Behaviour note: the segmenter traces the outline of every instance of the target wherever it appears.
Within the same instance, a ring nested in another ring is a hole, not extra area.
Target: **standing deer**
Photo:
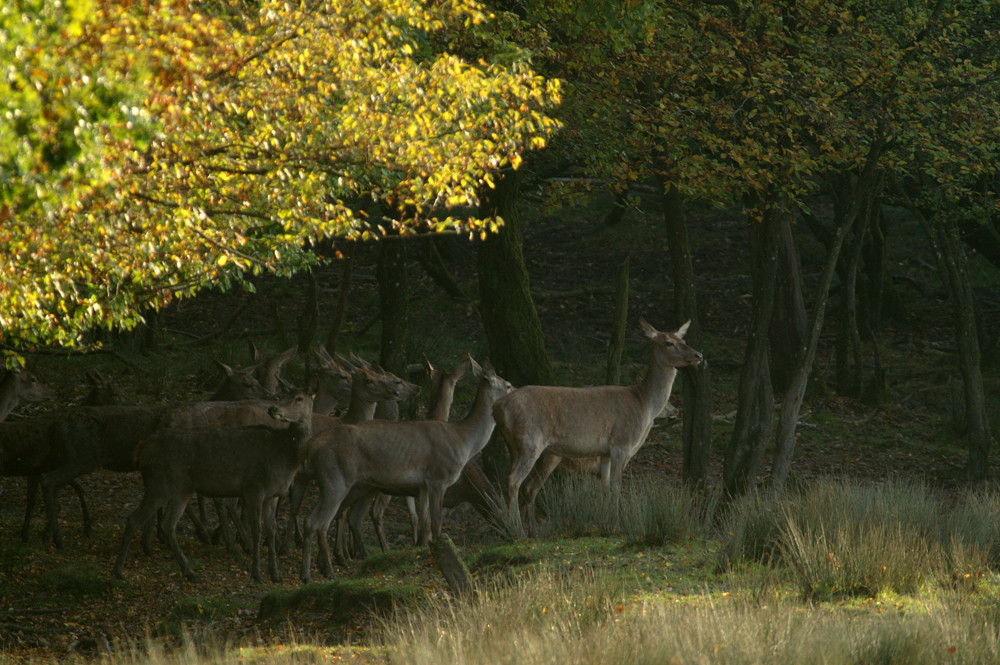
[[[463,469],[459,480],[447,489],[443,501],[443,507],[450,509],[467,502],[482,516],[488,520],[492,519],[494,510],[501,505],[499,494],[474,459],[470,459]],[[427,419],[448,421],[457,385],[468,369],[471,360],[469,356],[451,372],[446,372],[436,367],[424,356],[423,365],[431,384],[430,397],[427,407]],[[392,496],[380,492],[370,500],[371,506],[369,511],[382,550],[387,551],[388,543],[384,530],[384,513]],[[351,507],[348,517],[352,532],[360,533],[360,519],[366,499],[362,498]],[[410,512],[413,545],[419,542],[418,523],[414,497],[406,496],[407,506]],[[362,544],[359,554],[363,559],[367,554]]]
[[[309,581],[311,574],[312,541],[318,531],[323,537],[351,490],[361,494],[372,489],[394,494],[416,495],[419,508],[421,545],[440,535],[442,506],[445,489],[457,481],[467,462],[484,447],[495,426],[491,412],[493,402],[514,388],[488,365],[483,368],[473,364],[479,383],[476,399],[470,414],[463,421],[451,422],[428,420],[399,422],[378,420],[352,425],[340,425],[316,434],[309,443],[308,463],[319,478],[320,499],[308,519],[303,546],[302,581]],[[320,565],[325,576],[333,576],[328,539],[319,538],[321,552]]]
[[[546,455],[545,465],[537,481],[538,488],[559,461],[553,457],[581,458],[600,457],[602,481],[619,495],[624,466],[646,440],[654,420],[667,405],[678,368],[695,365],[702,361],[702,354],[684,343],[683,338],[689,326],[690,320],[673,332],[659,332],[641,318],[639,323],[642,333],[653,342],[649,364],[644,380],[633,386],[563,387],[549,386],[526,386],[497,401],[493,408],[493,415],[510,451],[512,467],[507,484],[508,509],[514,519],[523,519],[518,507],[521,485],[541,456]]]
[[[189,500],[196,493],[212,497],[239,497],[248,514],[252,540],[252,560],[250,573],[253,580],[261,582],[260,551],[262,532],[268,548],[268,571],[272,580],[278,581],[275,535],[275,515],[274,504],[279,496],[287,491],[306,454],[306,444],[311,434],[313,397],[300,392],[288,400],[268,408],[271,418],[289,423],[288,428],[279,429],[257,426],[236,428],[220,427],[160,430],[142,443],[136,453],[145,490],[142,502],[128,517],[122,542],[114,568],[114,575],[121,579],[129,546],[139,528],[154,516],[160,507],[166,507],[165,525],[168,542],[185,576],[193,582],[197,579],[177,541],[176,524]]]

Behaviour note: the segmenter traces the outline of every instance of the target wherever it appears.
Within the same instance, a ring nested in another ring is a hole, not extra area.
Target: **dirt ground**
[[[148,556],[133,544],[124,582],[113,581],[109,572],[119,545],[125,515],[142,498],[139,475],[99,471],[81,479],[96,523],[93,537],[82,536],[76,498],[64,490],[60,504],[66,547],[59,551],[39,539],[44,520],[36,513],[32,540],[22,545],[17,537],[25,498],[23,480],[3,479],[0,509],[0,654],[13,655],[98,654],[124,640],[141,640],[150,634],[172,634],[181,620],[193,620],[234,640],[287,639],[310,626],[263,626],[255,621],[257,603],[271,585],[250,582],[245,558],[196,541],[188,526],[182,527],[182,544],[203,579],[195,585],[184,580],[169,551],[161,546]],[[799,479],[834,473],[872,481],[898,475],[922,477],[935,486],[959,487],[965,456],[945,427],[954,372],[951,361],[929,341],[940,332],[922,325],[941,301],[927,300],[889,321],[882,338],[894,391],[892,402],[877,408],[830,393],[810,396],[803,414],[793,472]],[[661,329],[672,325],[669,256],[655,213],[630,212],[616,228],[605,227],[594,208],[559,218],[529,220],[524,243],[533,290],[557,374],[576,383],[594,382],[603,372],[618,266],[627,254],[631,268],[630,324],[641,314]],[[710,484],[718,484],[735,407],[735,390],[749,312],[749,276],[745,261],[745,231],[738,215],[716,215],[692,222],[706,347],[704,351],[714,377],[716,427]],[[177,305],[161,315],[159,324],[172,336],[195,340],[228,325],[232,336],[248,335],[277,349],[295,342],[294,322],[302,305],[303,277],[289,281],[261,280],[257,295],[213,294]],[[447,301],[414,260],[411,266],[411,322],[415,343],[423,344],[432,358],[456,352],[486,353],[475,300]],[[654,476],[680,482],[680,422],[661,421],[627,469],[628,476]],[[345,329],[355,333],[372,327],[376,289],[372,249],[360,252]],[[460,547],[490,539],[489,528],[468,508],[450,514],[445,529]],[[475,295],[474,248],[461,241],[442,245],[450,269],[470,296]],[[320,321],[330,321],[341,267],[335,263],[318,271],[321,297]],[[394,502],[389,513],[390,540],[396,548],[405,546],[409,527],[403,506]],[[633,378],[645,363],[645,346],[635,334],[627,340],[626,378]],[[297,583],[298,552],[280,558],[286,586]],[[158,399],[147,375],[125,389],[146,399]],[[831,354],[825,347],[819,355],[820,370],[829,369]],[[443,349],[455,339],[468,340],[468,349]],[[52,377],[54,360],[45,365]]]

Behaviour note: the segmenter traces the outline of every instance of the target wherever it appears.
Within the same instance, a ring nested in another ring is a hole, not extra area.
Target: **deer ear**
[[[645,336],[651,339],[657,337],[658,331],[654,328],[641,316],[639,320],[639,325],[642,332]]]
[[[680,338],[684,338],[689,327],[691,322],[690,319],[677,329],[674,334]]]
[[[297,346],[293,346],[280,354],[277,359],[283,364],[288,362],[290,360],[296,355],[298,348]]]
[[[215,360],[217,367],[227,376],[231,376],[235,373],[233,369],[229,366],[219,360]]]
[[[435,368],[433,366],[427,357],[425,353],[421,355],[423,367],[427,374],[431,374]]]
[[[263,359],[263,355],[252,341],[253,340],[248,339],[248,345],[249,351],[251,356],[254,361],[259,361]]]
[[[478,378],[482,375],[483,369],[475,360],[470,354],[466,354],[467,361],[471,367],[474,376]]]

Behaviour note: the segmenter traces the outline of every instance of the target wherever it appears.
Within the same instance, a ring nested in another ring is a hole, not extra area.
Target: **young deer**
[[[536,482],[539,488],[553,468],[552,457],[600,457],[602,479],[617,495],[620,489],[623,467],[645,441],[654,420],[667,405],[678,368],[699,364],[703,355],[683,342],[690,321],[673,332],[660,332],[640,318],[641,332],[653,342],[647,374],[639,384],[632,386],[565,387],[545,386],[526,386],[497,401],[493,408],[493,415],[510,451],[512,466],[507,485],[508,510],[515,519],[523,518],[518,508],[521,485],[541,456],[546,455],[546,465]]]
[[[485,446],[495,426],[490,410],[496,399],[514,389],[509,383],[496,375],[490,366],[483,368],[474,365],[474,370],[479,377],[479,386],[475,403],[469,415],[462,421],[450,422],[428,420],[399,422],[371,421],[355,425],[340,425],[316,434],[309,443],[308,463],[320,479],[320,500],[308,518],[303,546],[302,579],[307,582],[311,576],[312,541],[317,532],[324,537],[342,504],[355,487],[363,491],[374,489],[395,494],[418,495],[421,543],[425,544],[440,535],[442,503],[445,490],[457,480],[468,461]],[[320,537],[321,567],[325,575],[332,576],[328,539]]]
[[[193,582],[196,577],[177,541],[176,524],[189,500],[196,493],[212,497],[239,497],[248,515],[252,539],[252,560],[250,573],[253,580],[261,582],[260,563],[261,530],[268,547],[268,572],[273,581],[279,578],[276,555],[274,504],[278,496],[286,492],[306,456],[306,444],[312,432],[312,395],[299,393],[268,410],[272,418],[290,423],[286,430],[257,426],[236,428],[218,427],[160,430],[142,443],[136,453],[145,490],[142,502],[128,517],[120,549],[114,568],[114,575],[121,579],[129,546],[139,528],[154,516],[160,507],[166,507],[165,525],[168,542],[185,576]]]

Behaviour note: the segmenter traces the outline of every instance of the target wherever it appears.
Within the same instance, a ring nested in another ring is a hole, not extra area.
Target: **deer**
[[[176,524],[187,503],[196,492],[206,496],[240,498],[248,514],[252,540],[251,579],[261,583],[260,545],[263,537],[268,547],[268,573],[273,582],[279,581],[275,537],[275,503],[280,495],[286,492],[306,457],[306,444],[312,432],[312,395],[301,392],[267,410],[271,418],[288,423],[288,427],[279,429],[259,426],[233,428],[217,427],[160,430],[141,443],[136,455],[144,486],[143,500],[127,519],[122,541],[113,571],[116,578],[122,579],[129,546],[139,528],[152,518],[160,507],[166,507],[165,524],[168,542],[185,576],[194,583],[197,579],[177,541]]]
[[[460,421],[421,420],[400,422],[375,420],[353,425],[342,424],[318,433],[307,443],[307,462],[319,479],[320,499],[308,518],[303,545],[303,557],[300,577],[305,583],[311,579],[312,540],[320,532],[320,566],[325,576],[332,577],[332,569],[328,540],[325,536],[331,523],[352,490],[358,495],[374,490],[403,495],[417,495],[420,526],[420,545],[426,545],[434,538],[440,537],[442,507],[445,490],[457,481],[467,462],[485,446],[495,426],[491,413],[492,405],[497,399],[513,390],[511,384],[497,375],[488,362],[481,367],[473,361],[472,368],[479,380],[475,402],[468,416]]]
[[[252,341],[248,340],[249,350],[255,364],[253,368],[253,375],[265,390],[273,395],[278,395],[287,384],[280,377],[281,368],[296,355],[298,347],[294,346],[278,354],[268,356],[261,352]]]
[[[451,509],[468,501],[485,519],[490,519],[496,506],[501,505],[500,497],[475,460],[469,460],[458,481],[447,489],[443,501],[443,507]],[[450,411],[457,385],[465,375],[470,364],[470,358],[466,358],[451,372],[446,372],[433,365],[424,354],[421,366],[430,380],[430,399],[427,405],[426,419],[446,421],[450,418]],[[379,493],[371,502],[369,511],[382,551],[388,551],[388,543],[384,530],[384,513],[391,498],[390,494]],[[415,546],[419,539],[417,516],[414,497],[406,496],[407,504],[411,519],[412,541]],[[358,522],[364,501],[358,501],[351,508],[348,518],[349,523],[353,521],[352,532],[360,532]],[[359,556],[364,559],[367,553],[362,543],[359,549]]]
[[[211,402],[200,402],[128,405],[118,404],[75,408],[60,412],[54,416],[67,423],[79,422],[88,424],[75,436],[66,435],[65,429],[51,428],[42,433],[36,432],[36,436],[7,444],[15,447],[36,446],[50,454],[40,480],[48,522],[46,530],[57,547],[62,547],[62,536],[57,517],[56,492],[62,485],[75,483],[77,478],[100,468],[118,472],[136,471],[135,450],[139,442],[161,428],[184,428],[204,426],[225,411],[241,408],[251,404],[266,407],[273,402],[261,400],[271,396],[252,374],[252,368],[236,370],[216,360],[223,376]],[[208,536],[198,517],[190,513],[201,538],[208,540]],[[26,513],[23,533],[27,532],[31,511]],[[147,549],[149,540],[147,536],[143,542]],[[89,524],[85,520],[85,534]]]
[[[56,392],[44,384],[33,375],[20,369],[4,370],[0,376],[0,422],[4,421],[7,417],[18,405],[22,401],[42,401],[56,398]]]
[[[535,502],[537,495],[545,481],[555,470],[589,475],[601,478],[602,466],[600,457],[585,457],[577,458],[563,457],[547,452],[541,455],[521,487],[519,499],[523,506],[522,510],[523,520],[527,525],[529,534],[533,533],[537,525]],[[680,411],[669,402],[655,419],[676,418]]]
[[[257,378],[255,374],[256,367],[252,366],[247,368],[235,369],[216,359],[215,364],[222,373],[222,380],[208,401],[229,401],[251,399],[273,400],[275,396],[273,392],[266,389]],[[274,382],[277,383],[277,374],[274,374]],[[280,372],[280,365],[276,368]]]
[[[314,428],[319,431],[335,424],[355,424],[373,419],[378,402],[395,401],[412,396],[420,389],[416,385],[401,379],[392,373],[370,369],[366,366],[359,364],[350,370],[351,384],[349,407],[345,414],[339,419],[314,414]],[[310,482],[316,479],[311,469],[307,466],[298,473],[289,492],[289,504],[288,527],[282,548],[287,549],[298,528],[298,514]],[[346,371],[335,361],[327,355],[321,360],[324,364],[321,370],[332,375]],[[338,552],[343,551],[338,546]]]
[[[27,481],[27,498],[24,518],[20,534],[21,540],[27,542],[30,531],[30,522],[43,474],[50,472],[60,465],[63,449],[74,441],[94,437],[94,423],[87,420],[66,421],[59,415],[48,414],[15,421],[0,422],[0,476],[15,477],[25,477]],[[85,534],[89,535],[92,528],[92,521],[82,486],[77,479],[68,482],[76,494],[80,503]],[[50,524],[49,529],[55,539],[58,535],[58,525]]]
[[[519,510],[519,493],[523,483],[541,457],[546,456],[536,482],[539,488],[559,461],[552,458],[600,457],[602,481],[616,496],[620,495],[622,473],[625,465],[645,441],[655,419],[667,406],[678,368],[697,365],[703,358],[702,354],[682,341],[690,325],[690,320],[672,332],[660,332],[640,317],[639,326],[642,334],[651,341],[651,352],[647,372],[638,384],[631,386],[598,386],[586,387],[526,386],[498,400],[493,407],[493,415],[510,453],[511,469],[507,482],[507,505],[512,518],[519,521],[525,517]]]

